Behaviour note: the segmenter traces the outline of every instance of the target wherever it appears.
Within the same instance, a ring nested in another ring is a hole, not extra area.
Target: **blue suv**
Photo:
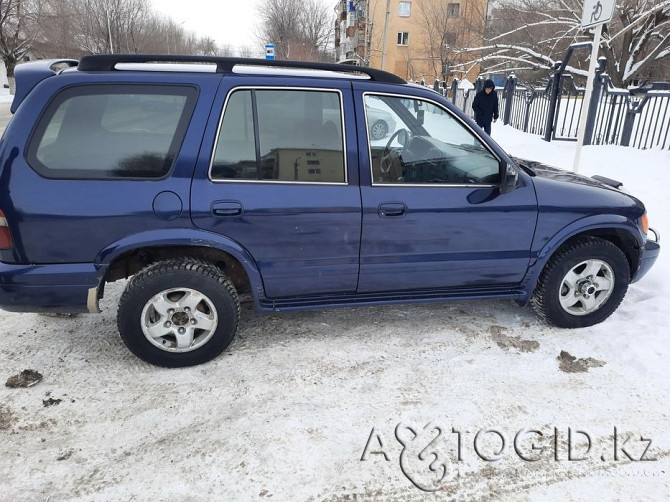
[[[118,307],[118,330],[127,347],[144,361],[170,367],[200,364],[218,355],[231,343],[239,324],[239,293],[250,293],[257,311],[275,311],[468,299],[512,298],[523,304],[530,302],[540,316],[556,326],[571,328],[590,326],[607,318],[621,302],[629,285],[647,273],[659,253],[658,237],[649,229],[643,203],[621,191],[613,180],[587,178],[510,156],[442,96],[380,70],[342,65],[211,57],[140,55],[94,55],[80,59],[27,63],[17,67],[13,117],[0,143],[0,307],[17,312],[97,312],[107,282],[130,278]]]

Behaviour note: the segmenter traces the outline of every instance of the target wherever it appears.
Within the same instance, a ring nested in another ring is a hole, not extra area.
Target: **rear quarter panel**
[[[0,180],[0,208],[4,211],[15,242],[14,250],[2,252],[1,260],[10,263],[94,263],[101,251],[124,237],[150,229],[191,227],[189,212],[190,182],[200,147],[203,132],[221,76],[214,74],[171,75],[166,79],[164,74],[125,72],[104,73],[104,79],[99,72],[70,72],[48,78],[38,84],[19,107],[3,139],[0,153],[2,161]],[[156,180],[100,180],[48,179],[41,176],[29,166],[26,160],[26,147],[42,111],[55,94],[65,87],[84,84],[116,83],[147,84],[158,83],[165,84],[167,80],[172,84],[195,86],[199,92],[190,124],[170,176]],[[160,192],[171,192],[181,199],[183,209],[180,216],[169,221],[157,217],[153,209],[154,200]]]

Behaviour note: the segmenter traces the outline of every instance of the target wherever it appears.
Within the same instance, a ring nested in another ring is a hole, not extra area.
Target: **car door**
[[[529,265],[531,244],[537,217],[536,197],[531,182],[522,180],[516,189],[502,195],[500,189],[502,160],[492,147],[482,140],[467,123],[443,105],[431,99],[385,93],[364,92],[362,86],[355,84],[355,98],[360,120],[359,135],[368,144],[361,147],[361,185],[363,221],[358,292],[374,292],[442,288],[491,286],[502,287],[520,283]],[[386,136],[376,140],[365,134],[373,116],[379,116],[380,109],[393,117]]]
[[[224,79],[205,138],[192,187],[191,207],[193,221],[199,227],[224,235],[246,248],[255,260],[263,280],[266,296],[270,298],[294,297],[326,293],[354,293],[357,287],[361,224],[361,208],[351,87],[334,81],[325,89],[321,81],[304,78],[299,86],[289,78],[239,77]]]

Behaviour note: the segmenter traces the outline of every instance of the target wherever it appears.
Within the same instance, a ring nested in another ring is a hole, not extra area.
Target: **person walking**
[[[495,84],[491,79],[487,79],[484,85],[484,89],[478,92],[475,97],[472,105],[475,115],[475,120],[478,125],[483,128],[488,135],[491,135],[491,123],[497,121],[499,114],[498,96],[495,90]]]

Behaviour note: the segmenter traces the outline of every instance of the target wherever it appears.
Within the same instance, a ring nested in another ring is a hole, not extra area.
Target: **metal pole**
[[[579,166],[582,146],[584,141],[586,129],[586,123],[590,101],[591,100],[596,67],[598,63],[597,58],[602,29],[602,23],[597,25],[596,24],[590,59],[585,95],[582,105],[582,111],[578,127],[578,137],[573,166],[573,171],[577,174]]]
[[[387,45],[388,34],[388,30],[390,11],[390,0],[387,0],[386,5],[386,9],[384,25],[383,43],[382,50],[381,69],[384,70],[385,68],[386,51]]]
[[[513,99],[515,94],[516,88],[516,77],[513,75],[509,75],[505,83],[504,89],[505,103],[505,107],[503,115],[503,124],[507,126],[510,122],[510,120],[513,104]]]
[[[114,51],[112,39],[111,27],[109,15],[109,10],[107,6],[105,8],[106,17],[108,32],[110,49],[110,53],[114,55]]]

